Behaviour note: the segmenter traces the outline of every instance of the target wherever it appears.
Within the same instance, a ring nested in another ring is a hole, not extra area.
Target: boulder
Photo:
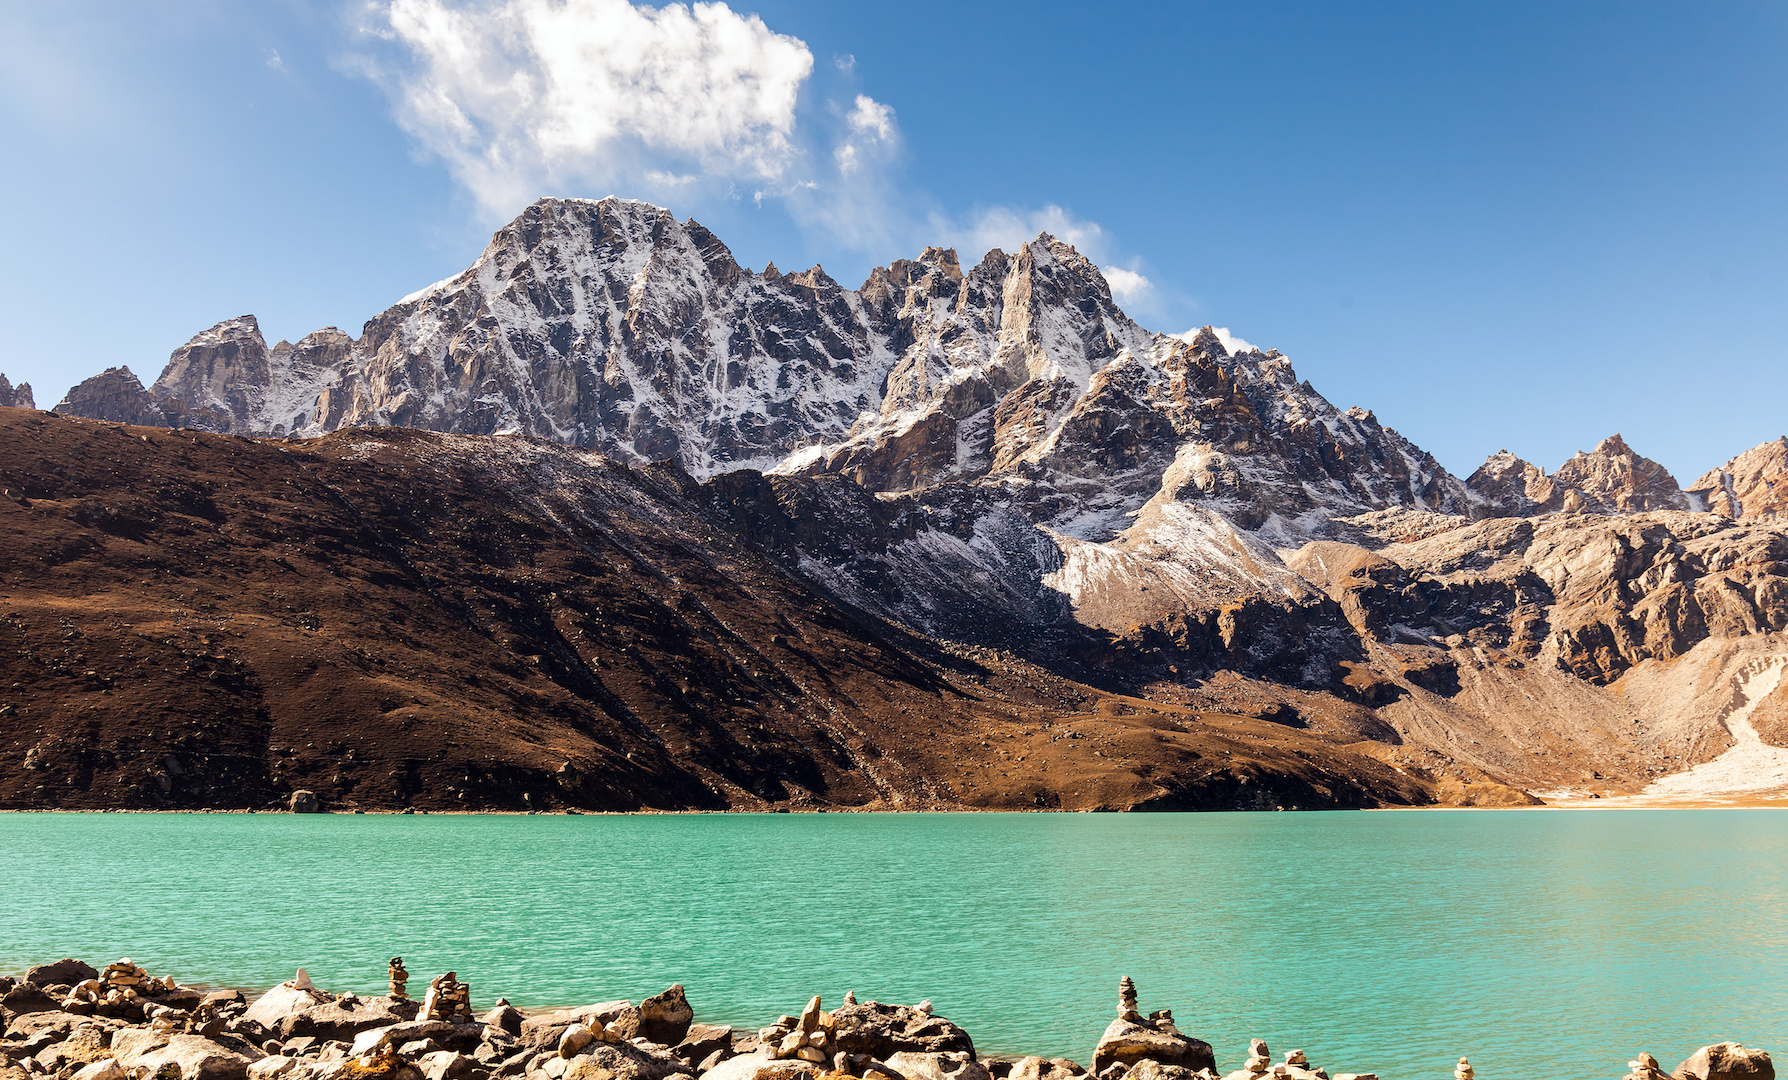
[[[761,1049],[730,1058],[702,1073],[701,1080],[799,1080],[816,1077],[827,1071],[824,1067],[797,1060],[772,1060],[765,1049]],[[600,1080],[600,1078],[592,1077],[587,1080]]]
[[[625,1008],[613,1019],[607,1022],[607,1030],[611,1036],[624,1040],[629,1040],[641,1035],[641,1014],[639,1009],[630,1005]]]
[[[89,1026],[98,1026],[114,1032],[123,1027],[121,1022],[105,1018],[88,1017],[59,1012],[36,1012],[18,1017],[6,1028],[6,1038],[16,1043],[24,1043],[42,1039],[40,1046],[62,1041],[67,1038],[77,1029]]]
[[[487,1069],[473,1058],[453,1051],[443,1050],[424,1055],[416,1064],[426,1080],[469,1080],[486,1075]]]
[[[386,997],[360,998],[353,995],[334,996],[320,990],[301,990],[286,983],[269,991],[251,1006],[242,1019],[260,1024],[283,1041],[302,1036],[313,1036],[324,1040],[351,1041],[362,1031],[412,1021],[419,1010],[418,1003],[409,1000],[395,1001]]]
[[[328,1070],[322,1075],[329,1080],[424,1080],[421,1071],[412,1063],[397,1054],[394,1050],[388,1048],[376,1055],[356,1058],[351,1057],[341,1063],[339,1069]]]
[[[591,1028],[581,1023],[576,1023],[567,1028],[558,1041],[557,1050],[560,1057],[570,1059],[593,1043],[597,1041],[597,1037]]]
[[[36,1055],[36,1060],[51,1072],[62,1072],[72,1067],[85,1066],[110,1059],[115,1056],[111,1048],[113,1028],[90,1020],[73,1028],[64,1038],[45,1048]]]
[[[131,1073],[114,1058],[107,1058],[91,1063],[76,1071],[71,1080],[129,1080]]]
[[[674,1076],[689,1080],[693,1072],[688,1064],[667,1054],[655,1054],[628,1043],[593,1042],[586,1051],[575,1058],[564,1075],[569,1080],[575,1076],[584,1080],[606,1080],[623,1080],[666,1080]]]
[[[692,1065],[702,1061],[718,1050],[731,1050],[733,1030],[730,1026],[714,1025],[691,1025],[687,1027],[681,1040],[672,1046],[671,1053]]]
[[[904,1051],[895,1053],[883,1059],[887,1065],[909,1080],[991,1080],[988,1070],[977,1061],[972,1053],[962,1051],[933,1053]]]
[[[364,1030],[354,1036],[349,1053],[356,1057],[380,1051],[387,1047],[399,1047],[412,1042],[432,1040],[442,1044],[452,1040],[457,1033],[456,1025],[446,1021],[430,1020],[412,1020]]]
[[[640,1005],[639,1033],[652,1042],[673,1047],[684,1039],[695,1016],[681,984],[673,984],[664,992],[645,999]]]
[[[27,971],[24,981],[40,987],[59,985],[73,986],[86,980],[98,978],[98,971],[82,961],[72,958],[64,958],[53,963],[35,966]]]
[[[1129,1069],[1125,1075],[1125,1080],[1216,1080],[1216,1074],[1209,1069],[1197,1070],[1177,1065],[1165,1065],[1150,1059],[1144,1059]],[[1302,1070],[1288,1066],[1288,1076],[1296,1078]],[[1304,1072],[1305,1076],[1314,1076],[1314,1073]]]
[[[319,800],[315,793],[309,790],[294,790],[290,797],[289,807],[292,813],[301,814],[318,813],[320,809]]]
[[[499,1031],[515,1037],[521,1034],[524,1016],[520,1011],[507,1004],[500,1004],[485,1015],[482,1020],[488,1032]]]
[[[1069,1059],[1045,1059],[1035,1056],[1027,1056],[1013,1063],[1008,1074],[1008,1080],[1067,1080],[1085,1073],[1085,1069]]]
[[[619,1019],[622,1013],[632,1008],[631,1002],[623,1000],[589,1005],[577,1008],[559,1010],[524,1017],[521,1021],[519,1035],[525,1046],[538,1049],[557,1045],[565,1030],[575,1023],[580,1023],[594,1030],[599,1023],[605,1025]]]
[[[16,1018],[29,1014],[61,1011],[61,1002],[36,985],[26,982],[16,985],[0,998],[0,1018],[9,1031]]]
[[[300,1062],[294,1057],[276,1055],[267,1057],[251,1064],[248,1069],[249,1080],[270,1080],[290,1074],[300,1066]]]
[[[257,1023],[269,1030],[276,1029],[281,1020],[329,1000],[331,996],[319,990],[298,988],[292,981],[271,988],[254,1001],[243,1015],[243,1019]]]
[[[1144,1060],[1196,1070],[1203,1069],[1215,1070],[1214,1054],[1210,1044],[1170,1030],[1168,1025],[1157,1026],[1152,1021],[1132,1022],[1120,1018],[1111,1022],[1095,1048],[1091,1070],[1095,1073],[1102,1073],[1113,1063],[1131,1066]]]
[[[843,1005],[833,1011],[834,1025],[832,1039],[835,1050],[851,1054],[867,1054],[884,1062],[895,1053],[966,1053],[972,1061],[976,1053],[967,1031],[944,1019],[911,1007],[870,1002]]]
[[[166,1066],[177,1068],[180,1080],[248,1080],[248,1067],[263,1056],[256,1050],[251,1057],[198,1035],[180,1034],[165,1036],[147,1029],[132,1029],[115,1034],[113,1045],[118,1063],[131,1068],[145,1067],[151,1075],[159,1075]]]
[[[1672,1075],[1677,1080],[1774,1080],[1773,1064],[1768,1052],[1760,1049],[1748,1049],[1736,1042],[1729,1041],[1703,1047],[1679,1065]]]

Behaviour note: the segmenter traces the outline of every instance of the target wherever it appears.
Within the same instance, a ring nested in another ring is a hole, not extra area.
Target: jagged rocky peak
[[[1722,466],[1703,475],[1688,490],[1688,494],[1696,499],[1702,509],[1731,518],[1774,522],[1788,519],[1788,437],[1780,437],[1742,453]]]
[[[1491,456],[1465,482],[1480,503],[1479,514],[1487,517],[1518,517],[1555,512],[1578,514],[1622,514],[1661,510],[1690,510],[1691,502],[1665,467],[1634,452],[1618,433],[1600,442],[1592,452],[1576,454],[1551,475],[1505,449]]]
[[[0,407],[13,407],[31,409],[36,408],[31,386],[28,382],[21,382],[15,388],[4,374],[0,372]]]
[[[162,408],[150,395],[127,365],[108,369],[71,388],[53,410],[63,414],[124,423],[158,426],[167,425],[168,419]]]
[[[1543,469],[1519,457],[1506,448],[1492,455],[1465,480],[1466,487],[1484,503],[1486,516],[1503,517],[1529,516],[1550,497],[1551,485]]]
[[[174,351],[159,378],[148,392],[179,425],[216,431],[247,434],[263,430],[257,410],[273,381],[266,344],[254,315],[244,315],[218,323]]]
[[[708,229],[644,202],[541,199],[500,230],[468,270],[414,293],[369,321],[357,340],[333,328],[269,347],[252,316],[223,321],[175,351],[161,377],[145,392],[132,379],[76,388],[67,406],[236,433],[317,435],[345,426],[396,425],[470,434],[513,432],[595,449],[632,462],[674,459],[700,479],[739,469],[848,476],[876,492],[920,491],[949,482],[1005,484],[1020,492],[1030,518],[1085,541],[1110,541],[1150,499],[1199,500],[1245,527],[1300,537],[1332,517],[1397,506],[1461,514],[1471,499],[1456,478],[1365,410],[1339,411],[1303,382],[1279,353],[1229,346],[1209,327],[1187,339],[1148,332],[1120,310],[1100,269],[1071,245],[1044,233],[1011,254],[995,249],[968,268],[953,249],[934,247],[871,272],[859,290],[841,287],[821,270],[747,272]]]
[[[1604,439],[1592,452],[1576,454],[1553,474],[1553,482],[1566,489],[1560,509],[1566,512],[1611,514],[1664,510],[1689,510],[1690,504],[1674,477],[1660,464],[1633,452],[1618,433]]]

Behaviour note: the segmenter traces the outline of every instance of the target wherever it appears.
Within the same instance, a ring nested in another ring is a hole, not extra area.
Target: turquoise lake
[[[641,997],[683,982],[700,1020],[757,1028],[818,994],[911,1003],[925,998],[972,1034],[980,1052],[1062,1055],[1084,1062],[1114,1010],[1119,976],[1135,978],[1144,1010],[1171,1008],[1182,1030],[1213,1042],[1223,1070],[1240,1067],[1249,1037],[1265,1037],[1277,1056],[1299,1046],[1329,1071],[1378,1071],[1388,1080],[1445,1079],[1462,1053],[1485,1080],[1618,1078],[1635,1052],[1651,1050],[1668,1070],[1700,1044],[1726,1039],[1788,1053],[1788,815],[1769,810],[1614,812],[580,816],[0,815],[0,971],[72,955],[97,963],[124,956],[185,982],[266,988],[304,966],[325,989],[382,992],[385,958],[402,953],[417,984],[451,967],[470,983],[479,1012],[502,994],[522,1008]]]

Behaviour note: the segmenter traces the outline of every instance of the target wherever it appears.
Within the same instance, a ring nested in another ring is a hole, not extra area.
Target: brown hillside
[[[1432,800],[1432,784],[1347,748],[1357,737],[1115,695],[1064,679],[1002,653],[924,639],[840,604],[728,531],[688,476],[668,467],[633,469],[584,451],[511,438],[438,435],[402,429],[349,430],[308,442],[283,442],[0,410],[0,807],[277,807],[301,787],[335,808],[672,809],[799,807],[1163,808],[1407,804]]]

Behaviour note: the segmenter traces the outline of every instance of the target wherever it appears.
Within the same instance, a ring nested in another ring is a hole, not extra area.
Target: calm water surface
[[[1033,1052],[1085,1060],[1113,1012],[1119,975],[1136,978],[1144,1010],[1172,1007],[1182,1029],[1215,1043],[1222,1068],[1239,1068],[1249,1037],[1264,1037],[1278,1054],[1299,1046],[1332,1072],[1376,1070],[1390,1080],[1445,1079],[1458,1055],[1468,1054],[1484,1080],[1614,1080],[1632,1053],[1650,1049],[1669,1068],[1701,1043],[1729,1038],[1788,1053],[1788,813],[1707,811],[1102,815],[422,816],[0,815],[0,971],[73,954],[97,963],[123,955],[187,982],[268,987],[304,963],[320,986],[382,992],[385,957],[402,953],[419,982],[451,967],[470,983],[480,1011],[502,994],[523,1007],[642,997],[682,981],[701,1020],[758,1027],[817,993],[911,1003],[928,997],[986,1052]]]

